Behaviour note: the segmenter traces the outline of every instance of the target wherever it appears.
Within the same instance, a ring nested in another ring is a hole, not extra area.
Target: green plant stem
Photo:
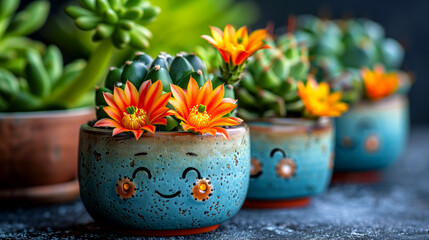
[[[51,101],[64,103],[66,106],[70,106],[77,102],[84,94],[93,89],[96,84],[101,80],[108,68],[115,48],[110,39],[109,38],[102,41],[91,55],[89,60],[85,68],[77,78],[69,84],[57,92],[51,100]]]

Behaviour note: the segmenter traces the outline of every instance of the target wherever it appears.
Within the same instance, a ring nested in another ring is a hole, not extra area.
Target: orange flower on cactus
[[[199,89],[196,80],[191,77],[187,88],[186,92],[178,86],[172,84],[171,89],[174,98],[170,98],[169,103],[176,109],[171,111],[173,112],[175,117],[182,121],[182,128],[186,131],[190,131],[202,134],[208,133],[214,136],[217,132],[219,132],[229,139],[228,132],[220,126],[232,126],[240,124],[242,120],[235,117],[222,117],[236,108],[236,100],[229,98],[224,98],[224,85],[222,84],[213,90],[211,81],[209,80]]]
[[[385,97],[389,96],[396,92],[399,86],[400,78],[398,73],[394,72],[389,73],[385,73],[383,66],[379,65],[374,67],[374,72],[367,68],[363,68],[361,72],[361,76],[363,80],[365,86],[366,92],[367,97],[371,100],[378,100]]]
[[[216,48],[217,48],[226,63],[232,61],[233,65],[241,65],[243,62],[257,51],[261,49],[272,48],[269,46],[264,44],[263,40],[265,39],[266,33],[266,29],[260,29],[252,32],[249,37],[246,27],[241,27],[238,31],[231,25],[229,24],[225,26],[223,33],[219,28],[211,26],[211,30],[212,36],[205,35],[201,36],[206,40]]]
[[[102,109],[112,118],[105,118],[96,122],[95,127],[113,127],[113,136],[123,132],[129,131],[132,132],[137,140],[139,139],[145,130],[153,133],[156,129],[155,125],[166,125],[167,121],[165,117],[173,114],[168,112],[169,108],[166,107],[171,93],[162,94],[162,89],[163,87],[161,81],[159,80],[153,84],[148,80],[143,83],[138,92],[134,85],[128,81],[127,82],[124,90],[116,86],[113,94],[108,93],[104,93],[104,97],[108,105]]]
[[[342,97],[341,92],[330,93],[330,90],[328,84],[324,82],[318,84],[314,79],[310,78],[305,86],[302,82],[298,82],[298,91],[299,95],[305,106],[307,113],[312,116],[322,116],[335,117],[339,116],[348,109],[348,105],[340,101]]]

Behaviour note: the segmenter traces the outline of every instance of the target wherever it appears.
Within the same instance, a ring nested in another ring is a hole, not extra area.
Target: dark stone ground
[[[301,209],[285,210],[242,210],[232,219],[222,224],[218,230],[210,233],[186,237],[178,237],[177,239],[350,239],[429,239],[429,127],[412,128],[410,140],[406,151],[400,161],[385,172],[383,181],[375,185],[337,185],[330,188],[326,193],[314,198],[309,206]],[[137,238],[107,233],[92,221],[80,201],[72,203],[52,206],[26,207],[9,207],[5,205],[0,205],[0,239],[139,239]]]

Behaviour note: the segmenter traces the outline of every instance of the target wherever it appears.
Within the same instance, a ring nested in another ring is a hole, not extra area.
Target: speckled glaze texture
[[[199,228],[219,224],[229,219],[239,211],[245,199],[249,182],[250,160],[250,151],[249,132],[247,126],[243,125],[228,129],[230,137],[229,141],[218,133],[215,137],[210,135],[195,135],[190,133],[158,132],[154,134],[145,134],[137,141],[132,135],[122,134],[112,137],[112,131],[93,128],[87,125],[83,125],[80,132],[79,155],[79,180],[82,200],[87,210],[97,222],[107,224],[117,228],[148,230],[171,230]]]
[[[347,113],[335,120],[336,130],[336,146],[335,171],[363,171],[383,169],[398,159],[404,148],[408,137],[409,127],[409,118],[408,101],[406,97],[402,96],[395,96],[375,102],[368,102],[359,104],[350,109]]]
[[[322,192],[327,188],[332,174],[334,142],[334,133],[330,119],[323,118],[315,121],[300,119],[272,119],[268,121],[253,122],[249,124],[251,136],[251,150],[252,162],[250,183],[247,198],[253,200],[283,200],[310,196]]]

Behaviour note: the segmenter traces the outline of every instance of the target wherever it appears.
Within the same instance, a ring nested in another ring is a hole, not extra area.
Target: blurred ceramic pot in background
[[[82,200],[87,210],[96,221],[103,225],[113,226],[116,231],[142,235],[165,236],[194,234],[214,230],[223,222],[235,215],[241,207],[245,199],[249,184],[250,156],[249,129],[245,124],[228,128],[229,140],[219,134],[215,136],[178,132],[157,132],[153,134],[144,134],[138,141],[130,134],[123,133],[112,138],[112,130],[93,128],[86,124],[81,127],[79,151],[79,180]]]
[[[17,201],[27,201],[33,203],[48,203],[76,199],[79,194],[77,178],[77,158],[79,126],[95,116],[93,108],[83,108],[81,109],[20,113],[0,113],[0,200]]]
[[[399,95],[395,95],[378,101],[370,102],[362,102],[355,105],[346,113],[335,121],[336,129],[335,172],[334,177],[335,181],[371,182],[379,180],[378,171],[385,169],[399,158],[405,146],[408,137],[409,127],[409,113],[408,100],[405,96]]]
[[[293,207],[304,206],[308,204],[311,196],[325,191],[330,182],[333,165],[334,132],[330,118],[321,118],[317,120],[293,119],[279,119],[266,119],[250,123],[252,164],[251,167],[251,178],[247,198],[244,207],[257,208],[270,208]]]

